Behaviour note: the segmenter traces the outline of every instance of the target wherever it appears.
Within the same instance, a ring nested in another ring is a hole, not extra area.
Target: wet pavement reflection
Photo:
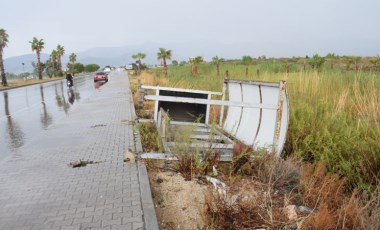
[[[4,92],[3,94],[4,98],[4,106],[6,118],[6,133],[5,138],[9,143],[11,149],[16,149],[24,144],[24,134],[17,123],[18,122],[13,121],[10,113],[8,96],[8,92]]]
[[[6,157],[17,151],[17,149],[23,146],[37,134],[44,131],[56,121],[66,116],[70,113],[70,109],[80,105],[84,100],[90,97],[105,83],[94,83],[91,75],[85,77],[79,77],[74,79],[74,86],[70,88],[67,87],[65,81],[62,80],[41,84],[2,91],[0,91],[4,99],[0,101],[0,136],[6,138],[0,138],[0,161]],[[3,107],[5,111],[1,111]]]
[[[48,113],[46,103],[43,101],[45,101],[43,87],[44,86],[40,85],[40,90],[42,106],[43,106],[43,111],[41,115],[41,122],[43,126],[43,128],[47,128],[52,122],[52,116]]]
[[[96,89],[98,89],[107,82],[95,82],[94,84]]]

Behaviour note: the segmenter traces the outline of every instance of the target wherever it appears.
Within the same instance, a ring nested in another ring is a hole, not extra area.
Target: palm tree
[[[58,65],[59,71],[59,75],[62,76],[63,76],[62,69],[61,57],[65,54],[65,50],[63,46],[59,45],[58,44],[56,49],[57,55]]]
[[[138,74],[140,74],[141,70],[141,59],[144,59],[146,56],[146,54],[142,53],[138,52],[140,53],[137,53],[133,55],[132,54],[132,58],[136,60],[137,65],[138,69]]]
[[[242,58],[242,62],[245,66],[246,64],[246,69],[245,74],[247,78],[248,76],[248,67],[252,62],[252,60],[253,62],[252,57],[248,56],[243,56]]]
[[[319,54],[314,54],[312,58],[309,59],[309,63],[313,69],[317,69],[318,73],[319,71],[320,73],[325,62],[325,58],[318,55]]]
[[[69,61],[71,62],[71,69],[70,67],[72,74],[74,71],[74,69],[75,63],[77,59],[76,60],[77,56],[77,55],[73,53],[71,53],[69,57]]]
[[[41,51],[44,47],[45,43],[44,43],[43,39],[38,39],[35,37],[34,36],[33,41],[28,42],[31,43],[32,51],[36,51],[37,59],[37,70],[39,78],[40,79],[42,79],[42,72],[40,58]]]
[[[189,58],[189,62],[191,65],[191,74],[193,75],[197,75],[198,73],[198,65],[204,61],[202,57],[200,56],[198,56],[194,58]]]
[[[5,29],[0,29],[0,71],[2,84],[3,86],[7,86],[7,81],[4,68],[3,59],[3,49],[7,46],[8,40],[8,34],[7,34]]]
[[[52,50],[51,54],[50,55],[50,62],[51,64],[53,77],[54,77],[56,69],[57,68],[55,68],[57,64],[57,54],[56,50]]]
[[[165,72],[165,77],[167,77],[167,65],[166,60],[170,60],[171,58],[172,52],[171,50],[167,50],[163,48],[159,48],[159,53],[158,51],[157,56],[158,60],[162,60],[164,66]]]
[[[216,56],[212,58],[212,63],[216,65],[217,69],[217,76],[220,76],[220,63],[225,61],[224,60],[223,58],[218,58],[220,57]]]

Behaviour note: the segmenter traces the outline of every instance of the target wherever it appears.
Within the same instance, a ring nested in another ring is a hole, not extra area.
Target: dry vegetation
[[[208,184],[204,192],[204,202],[191,198],[185,198],[193,201],[181,211],[198,210],[198,219],[204,224],[190,225],[182,225],[171,219],[168,225],[166,220],[162,220],[161,229],[380,229],[379,148],[379,112],[377,108],[379,97],[378,81],[371,77],[367,79],[357,79],[350,82],[352,78],[344,79],[339,75],[329,75],[294,73],[292,77],[288,75],[290,99],[298,103],[292,110],[289,130],[285,150],[287,157],[279,159],[270,155],[252,151],[250,148],[236,142],[234,150],[234,160],[228,164],[219,162],[217,153],[210,152],[209,158],[202,162],[195,154],[185,149],[178,155],[180,160],[169,167],[149,167],[152,186],[159,197],[164,196],[158,191],[160,187],[168,194],[164,202],[170,202],[170,196],[173,202],[181,202],[175,199],[177,190],[186,191],[186,183],[192,183],[191,187]],[[192,88],[196,88],[203,80],[186,83],[185,76],[181,80],[170,78],[155,77],[145,71],[141,76],[143,84]],[[171,177],[179,175],[190,181],[183,180],[178,188],[171,193],[167,187],[157,185],[158,178],[169,181],[163,174],[169,170]],[[212,175],[212,168],[215,164],[218,169],[218,175],[214,177],[226,183],[226,187],[214,188],[205,178]],[[159,218],[169,218],[161,213],[171,209],[166,206],[160,208],[160,204],[156,202]],[[212,107],[212,119],[217,119],[219,112],[217,107]],[[260,80],[269,80],[270,74],[265,72],[260,76]],[[178,210],[169,216],[184,215]],[[144,110],[152,109],[152,105],[144,105]],[[202,88],[216,91],[221,89]],[[147,137],[150,144],[153,137]],[[149,146],[146,151],[155,149]],[[193,193],[189,188],[188,193]],[[155,151],[162,147],[156,147]],[[212,87],[213,83],[207,84]],[[151,129],[148,133],[153,134]]]
[[[156,209],[156,211],[160,225],[160,229],[205,229],[207,220],[205,210],[205,194],[207,187],[204,185],[198,183],[194,180],[190,181],[185,181],[181,174],[180,174],[167,168],[167,163],[160,161],[151,161],[147,162],[149,170],[149,177],[152,190],[152,194]]]

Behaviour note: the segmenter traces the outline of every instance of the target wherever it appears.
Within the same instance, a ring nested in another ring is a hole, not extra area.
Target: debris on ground
[[[103,124],[99,124],[91,126],[91,128],[102,127],[107,126]]]
[[[183,177],[179,174],[171,171],[156,171],[151,169],[149,172],[149,177],[152,189],[152,193],[156,211],[159,221],[160,229],[164,230],[169,229],[183,230],[204,229],[206,225],[206,216],[204,212],[205,202],[205,194],[207,187],[206,185],[202,185],[193,180],[191,181],[185,181]]]
[[[131,149],[127,149],[124,154],[124,162],[126,162],[135,163],[136,159],[136,153],[134,153]]]
[[[84,167],[89,164],[94,164],[103,163],[106,161],[90,161],[80,160],[76,160],[78,161],[73,161],[68,164],[69,167],[74,168],[80,167]]]

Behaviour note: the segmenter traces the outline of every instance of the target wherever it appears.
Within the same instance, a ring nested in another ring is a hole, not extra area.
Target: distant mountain
[[[8,72],[18,73],[27,72],[32,72],[33,70],[32,62],[36,62],[36,54],[26,54],[26,55],[11,57],[4,59],[4,63],[5,71]],[[41,54],[41,61],[44,62],[49,59],[49,55],[45,54]],[[25,64],[23,66],[22,62],[23,63]]]
[[[145,53],[146,57],[142,62],[149,64],[157,64],[161,63],[157,59],[157,53],[160,48],[164,48],[172,51],[172,60],[183,61],[183,60],[188,61],[189,57],[201,56],[206,60],[211,60],[213,56],[217,56],[228,59],[239,59],[246,54],[255,57],[268,54],[263,52],[263,48],[260,48],[260,44],[250,43],[227,44],[210,41],[205,41],[201,42],[184,42],[162,43],[157,43],[149,42],[137,45],[133,45],[120,47],[102,47],[90,49],[86,51],[77,53],[79,63],[83,60],[87,60],[85,62],[98,61],[103,65],[119,65],[131,63],[135,61],[130,57],[135,53],[140,52]],[[108,60],[110,63],[106,64]]]
[[[149,42],[137,45],[133,45],[118,47],[102,47],[94,48],[81,52],[77,52],[77,62],[87,65],[88,64],[97,64],[101,66],[120,66],[129,64],[135,61],[131,56],[138,52],[146,53],[146,58],[142,61],[147,64],[157,64],[161,63],[157,59],[157,53],[160,48],[164,48],[172,51],[172,60],[182,61],[185,60],[187,61],[189,57],[201,56],[206,60],[211,60],[212,57],[217,56],[228,59],[239,59],[245,55],[249,55],[253,57],[257,57],[263,55],[269,55],[260,50],[260,44],[249,43],[229,44],[207,41],[201,42],[188,42],[166,43],[157,43]],[[31,72],[33,69],[31,63],[36,61],[36,54],[28,54],[15,57],[11,57],[4,59],[4,64],[6,72],[10,72],[19,73],[25,71]],[[41,61],[45,62],[49,58],[49,54],[41,53]],[[66,66],[68,59],[68,55],[64,55],[62,62],[63,66]],[[26,63],[23,68],[22,63]]]

